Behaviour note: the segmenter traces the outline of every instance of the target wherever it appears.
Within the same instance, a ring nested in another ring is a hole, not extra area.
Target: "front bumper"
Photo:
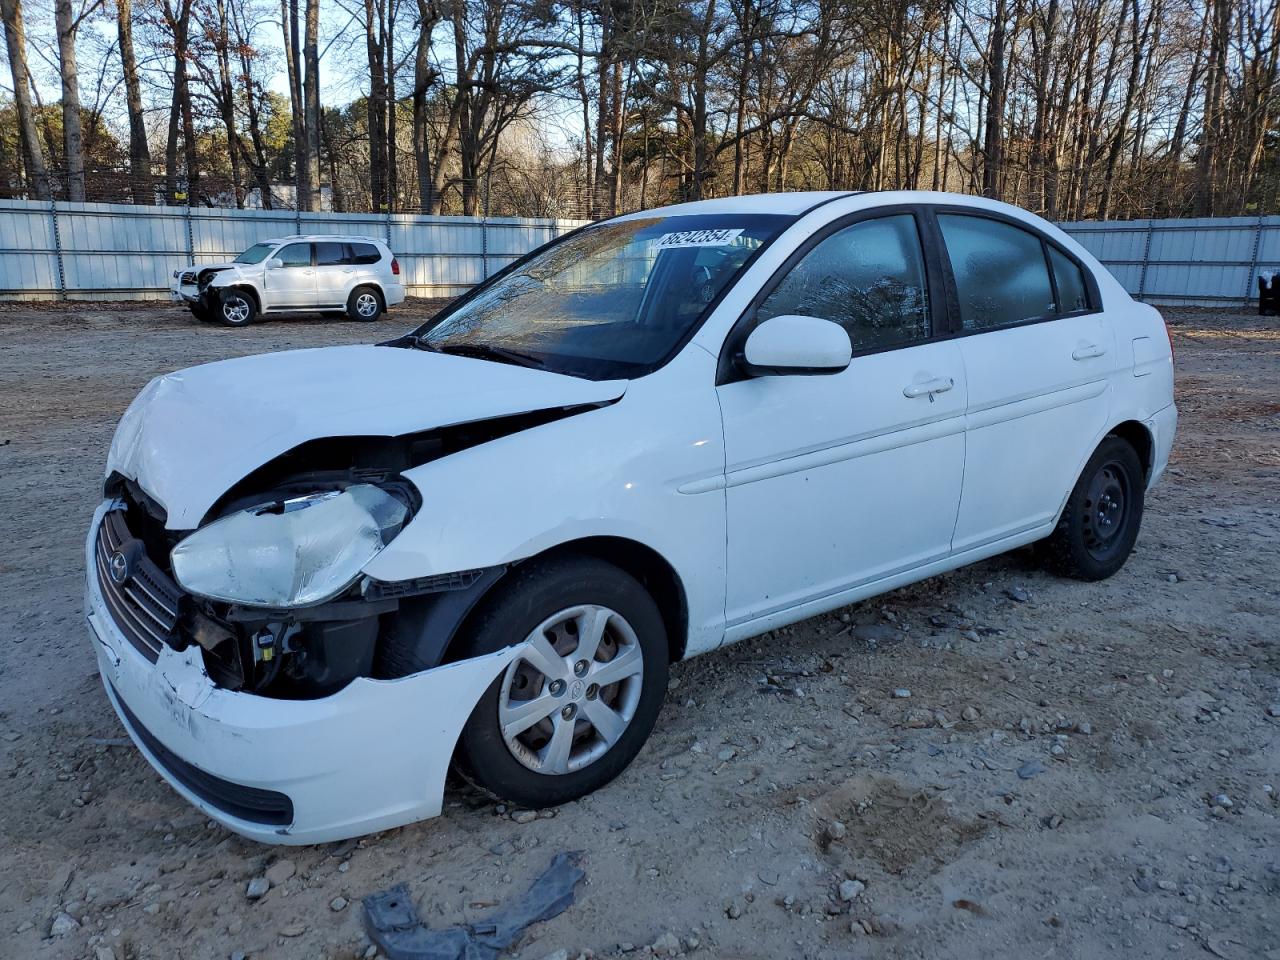
[[[306,701],[285,701],[217,688],[207,675],[198,646],[180,652],[166,646],[152,665],[115,626],[97,583],[93,553],[98,526],[109,504],[96,511],[87,542],[86,613],[102,679],[111,703],[140,751],[178,793],[213,819],[241,835],[267,843],[298,844],[321,843],[379,831],[438,815],[442,809],[445,778],[458,735],[481,695],[517,654],[519,646],[388,682],[359,678],[332,696]],[[283,794],[289,802],[268,815],[257,801],[267,794]]]

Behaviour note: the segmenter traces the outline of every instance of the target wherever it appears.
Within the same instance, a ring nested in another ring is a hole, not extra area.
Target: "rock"
[[[840,883],[839,888],[839,895],[841,900],[845,902],[850,902],[858,898],[865,891],[865,884],[861,881],[854,879],[849,879]]]
[[[1174,914],[1168,919],[1171,925],[1179,929],[1186,929],[1190,924],[1190,920],[1186,915],[1178,914]]]
[[[80,924],[76,919],[66,912],[60,912],[52,919],[50,930],[50,936],[62,936],[79,928]]]
[[[906,688],[897,688],[892,691],[892,698],[901,699],[911,698],[911,691]]]
[[[1280,718],[1280,701],[1278,701],[1269,705],[1266,710],[1267,715],[1274,718]]]
[[[116,960],[116,955],[113,949],[108,946],[99,946],[94,948],[94,960]]]
[[[541,960],[569,960],[570,956],[568,951],[562,948],[545,955]]]
[[[528,810],[521,810],[512,815],[513,822],[520,824],[527,824],[537,820],[537,815],[536,811]]]
[[[685,939],[684,944],[685,950],[688,952],[693,952],[699,949],[701,942],[700,938],[696,935],[691,935]]]
[[[668,931],[655,940],[651,946],[653,953],[658,956],[673,957],[677,956],[681,951],[681,945],[677,936],[673,933]]]
[[[335,912],[339,912],[345,909],[348,905],[349,901],[345,897],[339,896],[331,900],[329,904],[331,910]]]
[[[972,706],[966,706],[961,715],[963,720],[970,722],[976,721],[980,715],[978,710]]]
[[[1177,885],[1175,882],[1168,880],[1159,880],[1156,885],[1160,890],[1167,892],[1172,892],[1177,890]]]
[[[1076,725],[1076,732],[1081,735],[1088,736],[1092,735],[1093,730],[1091,724],[1088,722],[1081,722]]]
[[[735,901],[727,905],[725,913],[727,917],[734,920],[739,919],[742,915],[742,907]]]
[[[1224,808],[1229,809],[1233,807],[1233,803],[1229,796],[1225,794],[1218,794],[1213,799],[1213,804]]]
[[[934,721],[934,716],[926,709],[915,709],[908,712],[905,723],[908,728],[919,729],[927,728],[933,725]]]
[[[33,929],[34,925],[31,921],[24,921],[19,924],[15,930],[15,934],[21,934]]]
[[[1030,594],[1024,589],[1020,587],[1012,587],[1005,591],[1005,595],[1016,602],[1020,603],[1024,603],[1030,600]]]
[[[732,747],[725,747],[718,752],[717,756],[717,760],[721,762],[726,762],[732,760],[737,754],[736,750]]]
[[[305,925],[299,922],[294,922],[280,929],[280,935],[289,938],[295,938],[303,935],[307,929]]]
[[[1036,760],[1032,760],[1025,763],[1017,769],[1017,776],[1021,779],[1028,780],[1042,773],[1046,772],[1046,768]]]
[[[845,823],[838,821],[831,821],[826,828],[826,833],[829,839],[834,840],[841,840],[847,835],[847,829]]]
[[[279,886],[291,878],[296,874],[296,865],[292,860],[284,859],[275,862],[265,871],[265,878],[272,887]]]
[[[969,629],[962,631],[961,635],[962,639],[977,643],[980,642],[981,638],[979,634],[976,630]]]
[[[148,915],[153,916],[157,915],[161,909],[161,904],[157,902],[153,902],[143,907],[143,912]]]
[[[267,893],[270,888],[270,881],[265,877],[256,877],[250,880],[246,888],[245,895],[248,899],[253,900],[259,899]]]

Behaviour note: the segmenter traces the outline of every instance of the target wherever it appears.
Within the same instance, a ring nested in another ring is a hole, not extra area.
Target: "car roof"
[[[357,241],[368,242],[385,246],[387,241],[379,238],[361,235],[339,234],[298,234],[283,236],[260,241],[262,243],[277,243],[289,241]]]
[[[668,216],[715,214],[772,214],[798,216],[823,203],[843,197],[855,195],[856,191],[798,191],[789,192],[735,196],[680,203],[629,214],[615,218],[620,221],[657,215]]]

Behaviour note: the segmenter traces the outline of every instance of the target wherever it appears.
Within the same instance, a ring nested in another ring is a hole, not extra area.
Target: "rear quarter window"
[[[353,260],[354,264],[364,265],[377,264],[381,259],[381,255],[377,247],[371,244],[365,243],[353,243],[351,245]]]
[[[955,281],[962,328],[969,331],[1006,326],[1054,315],[1057,309],[1041,239],[1037,235],[1007,223],[979,216],[942,213],[938,219]]]

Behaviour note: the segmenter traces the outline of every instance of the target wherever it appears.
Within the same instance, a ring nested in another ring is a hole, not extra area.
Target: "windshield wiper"
[[[537,357],[507,348],[484,343],[455,343],[435,344],[422,337],[417,337],[414,345],[421,349],[439,353],[473,357],[527,367],[532,366],[541,367],[545,366],[545,361]]]

